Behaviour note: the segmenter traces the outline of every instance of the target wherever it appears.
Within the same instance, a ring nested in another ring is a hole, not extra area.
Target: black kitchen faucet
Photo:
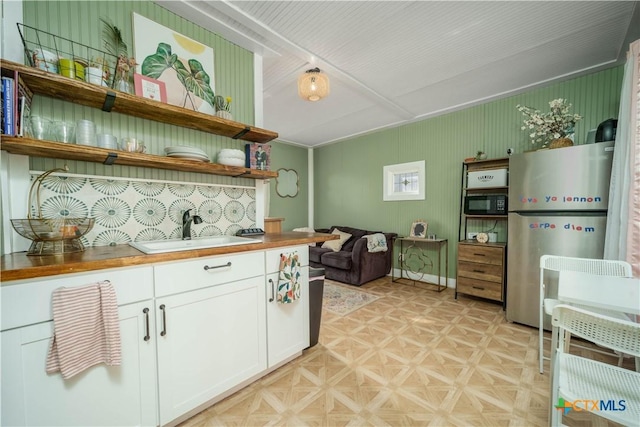
[[[187,240],[191,239],[191,224],[193,223],[198,224],[202,223],[202,219],[199,215],[190,216],[191,209],[187,209],[183,214],[182,221],[182,240]]]

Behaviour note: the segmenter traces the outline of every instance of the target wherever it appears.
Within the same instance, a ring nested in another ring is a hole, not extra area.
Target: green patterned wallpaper
[[[576,143],[583,143],[589,130],[608,118],[617,117],[624,68],[620,66],[599,72],[430,119],[321,147],[315,150],[314,162],[315,226],[348,225],[368,229],[375,229],[407,235],[414,220],[423,218],[429,222],[429,232],[449,240],[449,277],[455,277],[456,245],[459,219],[462,163],[464,158],[473,157],[478,150],[484,150],[490,158],[506,157],[507,147],[519,152],[531,149],[525,133],[520,130],[522,117],[515,107],[519,103],[547,110],[549,101],[555,98],[567,98],[574,106],[572,110],[585,118],[576,125]],[[426,201],[382,202],[382,173],[385,165],[421,160],[426,160]],[[499,239],[506,239],[505,224],[498,224]],[[480,225],[484,229],[495,226],[492,221]]]
[[[215,28],[207,30],[184,19],[150,1],[28,1],[24,2],[24,24],[100,49],[102,45],[100,17],[107,17],[122,31],[123,39],[129,48],[129,53],[133,56],[134,50],[131,12],[135,12],[213,48],[215,67],[215,93],[233,98],[231,111],[235,120],[254,125],[253,54],[214,34]],[[81,119],[89,119],[97,123],[98,133],[110,133],[119,137],[134,136],[142,139],[148,148],[146,152],[163,155],[165,146],[186,145],[201,148],[213,159],[221,148],[244,148],[244,142],[147,120],[129,117],[114,113],[108,113],[58,100],[37,96],[34,100],[34,113],[56,120],[75,121]],[[255,186],[255,180],[124,166],[107,166],[100,164],[77,161],[68,161],[72,173],[109,176]],[[32,157],[30,167],[36,170],[45,170],[63,165],[65,161]],[[19,38],[16,30],[17,43]]]

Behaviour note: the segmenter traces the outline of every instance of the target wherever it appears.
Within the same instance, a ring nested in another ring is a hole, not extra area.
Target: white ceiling
[[[159,4],[173,12],[263,56],[264,127],[280,134],[280,140],[311,147],[338,141],[353,136],[434,116],[516,93],[560,79],[564,79],[622,63],[630,42],[640,37],[640,2],[620,1],[501,1],[202,1],[196,0],[164,1]],[[323,100],[313,103],[298,98],[296,83],[300,74],[316,65],[330,76],[331,94]]]

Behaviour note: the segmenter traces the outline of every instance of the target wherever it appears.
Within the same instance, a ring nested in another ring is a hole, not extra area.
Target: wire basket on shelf
[[[18,31],[23,43],[25,56],[29,65],[50,72],[63,75],[75,79],[98,84],[88,76],[90,67],[91,72],[97,70],[101,71],[102,76],[98,78],[104,86],[113,87],[116,74],[117,56],[83,44],[21,23],[17,23]]]
[[[33,241],[26,255],[54,255],[84,251],[84,245],[80,238],[92,229],[95,219],[86,217],[80,218],[69,218],[65,217],[53,218],[43,218],[40,207],[40,188],[43,180],[53,172],[62,171],[67,171],[67,169],[57,168],[48,171],[36,178],[32,184],[29,192],[28,201],[30,207],[32,203],[32,198],[35,190],[37,200],[36,209],[37,218],[33,217],[30,208],[26,219],[11,219],[11,223],[15,231],[22,236]]]

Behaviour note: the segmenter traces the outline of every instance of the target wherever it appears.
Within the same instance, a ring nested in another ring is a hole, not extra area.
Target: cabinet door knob
[[[149,341],[150,339],[150,335],[149,316],[149,308],[144,308],[143,311],[145,318],[146,334],[143,339],[145,340],[143,341]]]

